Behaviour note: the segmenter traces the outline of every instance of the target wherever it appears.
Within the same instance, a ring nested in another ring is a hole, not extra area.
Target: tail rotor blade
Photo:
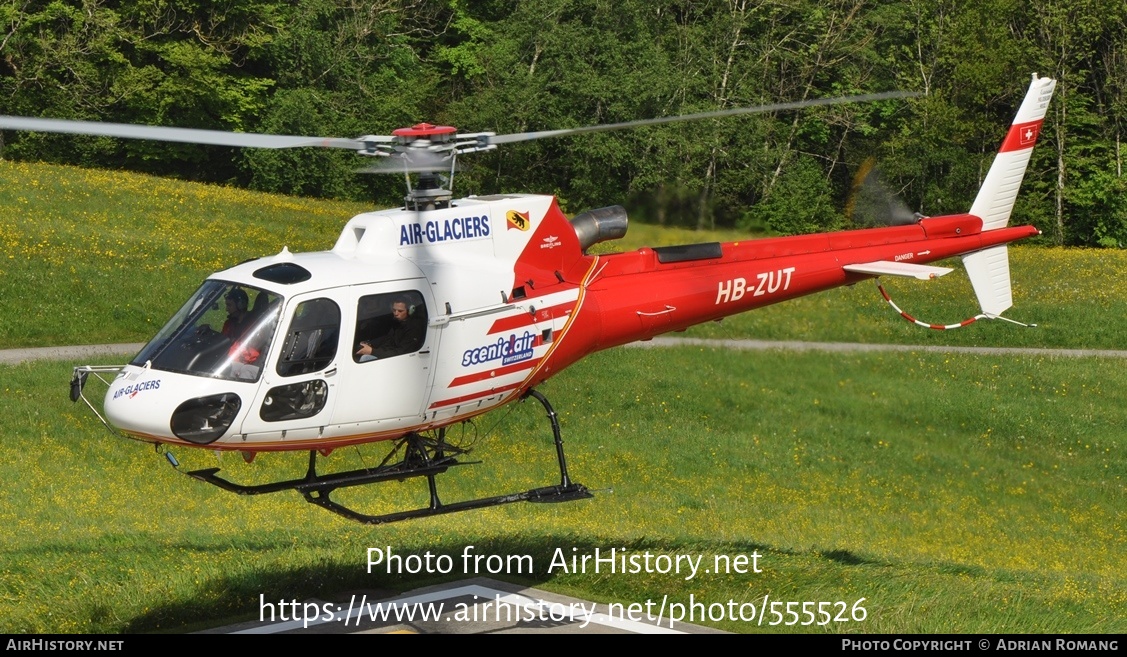
[[[882,181],[879,170],[873,158],[868,158],[861,166],[854,177],[853,184],[845,208],[846,217],[856,226],[880,226],[909,225],[917,222],[919,218],[909,207],[900,196],[895,193]]]

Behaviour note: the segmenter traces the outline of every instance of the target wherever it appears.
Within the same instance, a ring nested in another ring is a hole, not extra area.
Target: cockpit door
[[[338,396],[338,361],[349,356],[341,339],[342,313],[342,295],[345,289],[296,296],[289,301],[284,310],[281,329],[276,337],[255,398],[243,423],[242,430],[249,447],[260,441],[281,442],[317,439],[328,425]]]

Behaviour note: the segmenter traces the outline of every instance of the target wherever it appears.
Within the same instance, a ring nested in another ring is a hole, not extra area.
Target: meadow
[[[0,296],[11,311],[0,325],[0,348],[147,341],[207,275],[251,258],[276,254],[284,245],[292,251],[329,250],[348,217],[371,208],[360,204],[294,198],[122,173],[0,161]],[[1015,306],[1006,316],[1038,326],[1028,330],[1003,322],[979,322],[973,330],[927,331],[899,319],[871,282],[841,288],[691,329],[686,335],[713,338],[744,337],[878,343],[1120,349],[1127,345],[1121,319],[1127,315],[1127,251],[1058,249],[1018,245],[1011,249]],[[928,282],[881,279],[899,307],[925,321],[948,325],[979,312],[966,276],[959,272]],[[596,246],[598,252],[709,241],[737,241],[748,236],[730,231],[699,232],[634,223],[623,240]]]
[[[733,631],[1010,633],[1127,631],[1127,459],[1124,436],[1127,373],[1118,359],[916,353],[832,354],[683,347],[653,350],[617,349],[593,355],[541,387],[560,413],[572,477],[595,491],[595,499],[559,505],[521,504],[381,527],[353,524],[305,503],[296,493],[242,498],[181,476],[147,445],[112,438],[86,410],[65,398],[71,363],[42,362],[0,367],[4,496],[0,496],[0,632],[176,632],[257,616],[259,599],[331,598],[352,591],[397,591],[439,581],[445,577],[366,572],[367,547],[459,556],[469,544],[480,554],[529,555],[536,569],[504,578],[604,602],[660,600],[753,603],[771,601],[862,603],[864,620],[769,625],[729,620],[704,623]],[[2,347],[143,341],[209,272],[259,254],[329,247],[354,207],[111,173],[0,162],[0,295],[6,308]],[[871,283],[791,302],[688,332],[696,336],[1121,349],[1122,253],[1014,248],[1015,318],[1040,324],[1035,330],[984,322],[943,334],[910,326],[884,305]],[[548,425],[538,404],[522,402],[454,431],[484,463],[453,472],[441,483],[446,501],[552,484],[554,467]],[[547,572],[556,549],[702,556],[759,554],[760,573],[647,574]],[[955,321],[975,311],[957,272],[930,285],[890,283],[894,299],[910,312],[930,321]],[[185,468],[220,466],[238,480],[300,475],[305,462],[296,455],[264,455],[247,465],[236,455],[177,449]],[[426,487],[407,481],[349,493],[341,498],[370,513],[424,503]],[[379,460],[382,446],[340,449],[324,462],[341,470]],[[701,237],[633,226],[630,245],[701,241]]]

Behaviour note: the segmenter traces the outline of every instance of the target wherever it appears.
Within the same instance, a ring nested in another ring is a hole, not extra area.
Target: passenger
[[[410,313],[407,298],[398,296],[392,303],[393,326],[386,334],[376,339],[361,342],[356,354],[358,362],[362,362],[414,352],[421,348],[425,334],[426,323],[419,312],[415,316]]]

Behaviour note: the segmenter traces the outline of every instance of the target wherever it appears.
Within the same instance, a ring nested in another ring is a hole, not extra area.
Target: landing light
[[[170,426],[173,434],[182,439],[197,444],[209,444],[220,438],[228,429],[238,413],[242,402],[236,393],[224,393],[206,397],[191,399],[181,404],[172,415]]]

